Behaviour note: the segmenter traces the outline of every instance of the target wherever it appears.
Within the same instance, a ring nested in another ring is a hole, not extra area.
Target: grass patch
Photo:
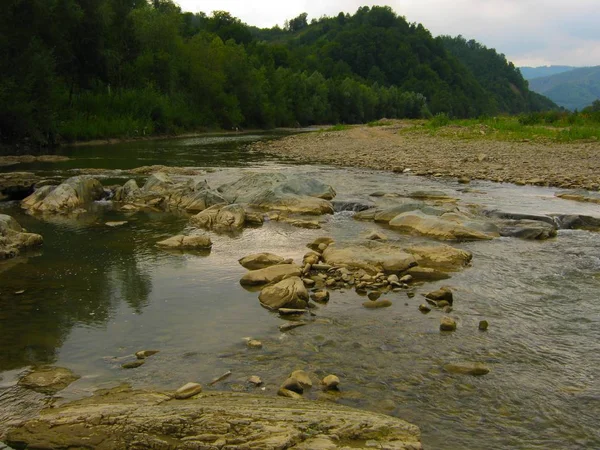
[[[422,125],[399,131],[409,133],[413,132],[426,133],[435,136],[463,139],[483,139],[507,141],[545,141],[554,142],[595,141],[600,140],[600,114],[574,113],[551,111],[551,112],[523,114],[519,116],[483,117],[475,119],[451,119],[444,114],[437,115]]]
[[[321,132],[336,132],[348,130],[352,127],[350,125],[340,124],[336,124],[336,125],[326,128],[319,130]]]

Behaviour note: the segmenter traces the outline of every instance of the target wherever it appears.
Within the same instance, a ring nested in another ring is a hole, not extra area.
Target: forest
[[[421,118],[443,113],[456,118],[540,111],[557,108],[550,100],[531,92],[519,71],[500,54],[465,38],[435,37],[422,25],[411,23],[388,7],[360,7],[356,13],[310,20],[305,13],[286,22],[284,28],[261,29],[247,25],[223,10],[210,14],[185,12],[169,0],[8,0],[0,17],[0,66],[4,69],[0,83],[0,140],[5,143],[28,142],[32,145],[52,145],[60,142],[179,133],[188,130],[290,127],[329,123],[364,123],[381,118]]]

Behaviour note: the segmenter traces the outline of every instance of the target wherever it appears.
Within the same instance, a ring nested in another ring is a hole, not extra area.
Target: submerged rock
[[[251,270],[257,270],[261,269],[275,265],[282,264],[287,261],[283,257],[270,253],[258,253],[256,254],[252,254],[238,260],[239,263],[245,268]]]
[[[77,176],[68,179],[58,186],[44,186],[36,190],[33,194],[22,200],[21,207],[33,213],[63,214],[71,212],[76,209],[80,208],[93,201],[101,199],[106,195],[104,189],[99,181],[94,178],[87,176]]]
[[[531,220],[521,219],[523,220],[504,220],[499,224],[501,236],[518,238],[532,240],[545,240],[551,238],[556,237],[557,233],[557,227],[553,224],[549,224],[543,221]]]
[[[457,327],[456,322],[455,320],[450,317],[446,316],[441,319],[440,326],[440,330],[443,331],[455,331]]]
[[[208,235],[190,235],[192,236],[177,235],[157,243],[156,245],[164,248],[173,249],[189,250],[204,249],[210,249],[212,246],[212,241]]]
[[[41,235],[26,232],[16,220],[11,216],[3,214],[0,214],[0,260],[11,258],[17,256],[20,252],[20,250],[39,246],[43,244],[43,239]]]
[[[34,370],[20,379],[18,384],[23,387],[45,394],[54,394],[64,389],[72,383],[80,378],[80,377],[68,369],[60,367],[42,367]]]
[[[456,374],[478,376],[486,375],[490,372],[489,368],[479,363],[461,363],[459,364],[448,364],[444,365],[444,370],[450,373]]]
[[[300,277],[302,273],[302,269],[298,266],[294,264],[280,264],[278,265],[270,266],[263,269],[253,270],[245,274],[240,281],[241,285],[252,286],[257,286],[271,283],[275,283],[289,277]]]
[[[281,308],[301,309],[306,308],[309,298],[305,285],[299,277],[296,276],[284,279],[273,285],[265,287],[259,294],[259,300],[262,305],[272,310],[277,310]]]
[[[378,300],[374,301],[369,301],[362,303],[362,306],[368,309],[375,309],[384,308],[392,306],[392,302],[388,300]]]

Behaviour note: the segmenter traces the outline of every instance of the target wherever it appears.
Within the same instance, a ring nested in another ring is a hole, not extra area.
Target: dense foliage
[[[529,110],[532,106],[522,102],[520,110],[504,108],[468,68],[446,51],[442,39],[434,39],[422,25],[410,24],[386,7],[360,8],[355,15],[341,15],[308,23],[306,14],[286,22],[285,28],[259,29],[250,27],[226,12],[218,11],[211,15],[184,13],[169,0],[8,0],[0,17],[0,66],[4,69],[0,81],[0,139],[4,141],[30,140],[44,145],[58,141],[177,132],[185,129],[292,126],[325,123],[362,123],[381,117],[420,117],[443,112],[458,117]],[[529,95],[525,84],[521,94]]]

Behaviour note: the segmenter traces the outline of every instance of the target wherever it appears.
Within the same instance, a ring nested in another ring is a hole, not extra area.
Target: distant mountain
[[[600,99],[600,65],[595,67],[579,68],[551,76],[532,79],[529,83],[530,89],[541,94],[546,96],[562,107],[572,110],[580,110],[589,105],[595,100]]]
[[[527,80],[554,75],[573,70],[579,67],[570,66],[552,65],[550,66],[529,67],[525,66],[519,68],[523,77]]]

